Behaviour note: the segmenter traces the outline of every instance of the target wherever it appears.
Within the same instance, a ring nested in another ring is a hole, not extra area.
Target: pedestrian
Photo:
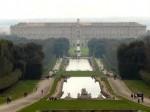
[[[37,92],[37,87],[35,89]]]
[[[142,92],[141,101],[144,102],[144,94]]]
[[[43,95],[44,92],[42,88],[41,92]]]
[[[114,80],[116,80],[117,76],[118,75],[114,75]]]
[[[134,93],[133,97],[134,95],[134,100],[136,98],[136,94]]]
[[[29,94],[27,92],[24,92],[24,97],[25,97]]]
[[[144,102],[144,97],[141,97],[141,101]]]
[[[11,102],[12,99],[9,95],[6,99],[7,104]]]
[[[131,92],[131,97],[133,100],[133,94]]]

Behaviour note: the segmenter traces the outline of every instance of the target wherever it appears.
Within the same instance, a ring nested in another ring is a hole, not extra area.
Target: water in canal
[[[89,59],[70,59],[69,62],[68,66],[66,67],[66,71],[93,71],[93,70],[88,60]]]
[[[93,79],[90,77],[72,77],[68,79],[67,78],[67,82],[65,82],[63,86],[63,90],[62,90],[64,93],[62,97],[63,98],[65,98],[68,94],[69,92],[72,98],[77,98],[77,94],[80,93],[81,93],[81,89],[84,88],[86,89],[88,93],[90,93],[92,98],[97,98],[100,94],[100,87],[98,82],[95,82],[95,79]]]
[[[67,79],[67,83],[66,81],[63,86],[63,90],[62,90],[64,93],[62,97],[60,98],[65,98],[68,94],[69,92],[72,98],[77,98],[78,93],[81,93],[81,89],[85,88],[86,89],[88,93],[90,93],[92,98],[97,98],[100,94],[100,87],[98,82],[95,82],[95,79],[94,79],[90,77],[69,77],[71,78]],[[66,67],[66,71],[93,71],[93,69],[90,64],[88,60],[89,59],[70,59],[69,62],[68,66]]]

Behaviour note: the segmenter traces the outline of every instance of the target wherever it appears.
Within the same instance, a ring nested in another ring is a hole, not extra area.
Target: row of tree
[[[5,40],[0,40],[0,77],[4,77],[8,75],[14,71],[18,69],[19,70],[23,73],[22,74],[21,78],[24,79],[28,78],[33,79],[31,78],[36,78],[40,77],[42,70],[42,63],[44,56],[41,45],[38,45],[34,43],[23,44],[17,45],[13,44],[11,41]]]
[[[144,36],[146,37],[135,39],[128,38],[126,39],[91,39],[88,43],[89,51],[89,55],[98,58],[103,58],[103,60],[109,69],[115,71],[118,75],[119,73],[121,77],[125,79],[141,79],[148,80],[150,83],[150,74],[149,76],[150,68],[150,36]]]
[[[68,50],[70,46],[69,41],[68,39],[64,38],[56,38],[40,39],[29,39],[22,37],[18,37],[14,35],[9,35],[11,36],[0,36],[0,39],[5,39],[9,40],[18,45],[19,44],[26,44],[31,42],[41,45],[43,49],[43,51],[45,55],[43,63],[45,67],[46,66],[54,60],[54,58],[58,57],[62,57],[63,56],[68,55]]]
[[[92,40],[88,41],[89,55],[92,56],[99,58],[103,56],[105,52],[105,40],[103,39],[90,39]]]
[[[58,57],[62,57],[68,54],[69,44],[69,43],[68,39],[62,38],[56,39],[50,38],[52,39],[40,40],[33,40],[22,38],[11,36],[7,36],[2,39],[0,39],[0,79],[1,85],[0,89],[7,88],[5,87],[10,86],[14,83],[20,79],[24,80],[25,79],[39,79],[41,76],[43,72],[43,66],[47,66],[48,64],[52,64],[51,68],[55,62],[55,59]],[[1,86],[4,85],[4,84],[8,86]],[[9,78],[9,83],[8,81]]]
[[[119,48],[118,49],[117,56],[118,60],[118,64],[119,72],[123,79],[124,78],[139,78],[139,71],[144,69],[146,64],[146,62],[145,45],[143,41],[136,41],[134,42],[133,42],[129,44],[121,44]]]
[[[145,37],[132,42],[128,44],[121,44],[118,49],[117,56],[118,60],[118,64],[119,72],[122,77],[122,78],[129,79],[133,79],[141,78],[145,80],[149,80],[150,83],[150,73],[149,75],[150,69],[150,36],[145,36]]]
[[[94,38],[96,39],[92,39],[88,41],[89,55],[92,56],[96,57],[97,58],[103,58],[104,63],[106,64],[108,69],[115,71],[117,74],[118,72],[118,67],[117,52],[118,46],[122,43],[129,43],[133,41],[135,39],[117,39],[113,38],[115,39],[103,38],[96,38],[98,39]]]

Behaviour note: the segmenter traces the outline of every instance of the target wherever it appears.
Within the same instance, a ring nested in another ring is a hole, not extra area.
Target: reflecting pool
[[[71,94],[69,95],[73,98],[77,98],[78,93],[81,93],[81,89],[85,88],[88,93],[90,93],[92,98],[97,98],[100,94],[100,87],[98,82],[95,82],[95,79],[94,79],[90,77],[71,77],[67,79],[67,82],[64,82],[63,86],[63,90],[62,90],[64,93],[61,98],[65,98],[68,94],[69,93]]]

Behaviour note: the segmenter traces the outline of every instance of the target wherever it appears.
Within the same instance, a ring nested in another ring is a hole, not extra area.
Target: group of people
[[[11,102],[12,101],[12,97],[11,96],[7,96],[6,98],[6,102],[7,104]],[[24,92],[23,96],[24,94],[24,97],[26,97],[28,96],[28,92]],[[42,88],[41,92],[42,96],[44,94],[44,90]],[[37,87],[35,90],[37,91]]]
[[[132,99],[137,99],[138,103],[143,102],[144,102],[144,94],[142,93],[132,93],[131,96]]]
[[[49,97],[48,100],[54,101],[59,99],[55,97],[54,97]]]
[[[11,102],[12,100],[12,99],[9,95],[6,99],[7,104]]]

